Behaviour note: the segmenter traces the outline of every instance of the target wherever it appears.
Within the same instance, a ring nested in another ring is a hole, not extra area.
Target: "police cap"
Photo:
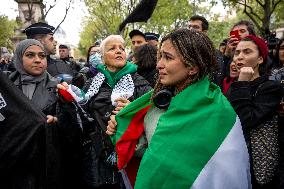
[[[33,24],[28,27],[24,30],[24,33],[26,33],[27,37],[30,38],[35,35],[40,34],[53,34],[53,30],[55,29],[54,27],[47,24],[45,23],[40,22]]]
[[[147,41],[150,40],[154,40],[158,41],[160,36],[159,34],[148,32],[145,33],[145,38]]]
[[[69,49],[67,45],[63,44],[60,44],[59,47],[61,49]]]

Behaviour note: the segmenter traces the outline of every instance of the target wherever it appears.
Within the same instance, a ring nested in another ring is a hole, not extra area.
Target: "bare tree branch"
[[[56,3],[54,4],[49,6],[48,10],[47,10],[43,16],[44,20],[45,19],[47,15],[52,8],[55,8],[53,7],[57,4]],[[56,2],[56,1],[55,0],[55,2]]]
[[[253,12],[253,10],[251,6],[247,5],[246,0],[245,1],[244,3],[240,2],[237,2],[237,4],[239,4],[243,6],[244,6],[244,8],[243,12],[253,21],[257,28],[261,31],[261,26],[260,26],[255,18],[255,17],[251,16],[253,15],[257,17],[256,18],[260,20],[261,22],[261,19],[257,14]],[[250,12],[247,11],[247,8],[251,9],[250,10]]]
[[[260,6],[264,8],[265,5],[264,4],[263,5],[261,1],[257,0],[256,1]]]
[[[69,0],[69,3],[65,10],[65,14],[62,20],[58,25],[54,31],[54,33],[55,33],[62,23],[63,23],[67,16],[67,14],[70,8],[73,1],[74,0]]]
[[[246,11],[246,10],[245,8],[244,12],[254,23],[259,30],[261,30],[261,27],[257,22],[253,16]]]
[[[270,15],[271,17],[271,15],[274,11],[279,3],[283,1],[284,0],[278,0],[278,2],[277,0],[275,4],[275,1],[273,1],[272,8]]]
[[[244,11],[246,14],[250,14],[254,16],[261,21],[262,20],[259,15],[258,15],[254,12],[252,7],[246,4],[246,2],[244,3],[240,2],[236,2],[239,4],[244,6]],[[246,8],[249,8],[250,12],[249,11],[248,13]],[[254,22],[256,22],[256,23],[258,22],[254,19],[253,18]]]

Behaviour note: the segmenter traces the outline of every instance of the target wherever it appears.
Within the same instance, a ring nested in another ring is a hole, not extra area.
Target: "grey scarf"
[[[44,49],[44,48],[40,42],[36,40],[32,39],[28,39],[21,41],[17,46],[15,52],[13,60],[13,62],[17,71],[20,73],[20,79],[22,80],[17,79],[15,82],[15,84],[17,84],[21,83],[22,85],[22,90],[25,95],[30,99],[32,99],[32,97],[36,88],[37,83],[39,83],[44,80],[47,76],[47,72],[45,71],[44,70],[43,74],[36,76],[31,75],[27,73],[23,66],[23,57],[24,53],[28,47],[33,46],[31,45],[36,45],[42,48],[43,51]]]

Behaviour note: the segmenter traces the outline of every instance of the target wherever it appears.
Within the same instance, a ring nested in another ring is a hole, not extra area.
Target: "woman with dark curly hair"
[[[159,78],[154,90],[148,93],[131,103],[123,109],[108,122],[107,134],[111,135],[115,134],[112,139],[116,146],[118,168],[126,172],[131,184],[138,188],[185,188],[211,188],[215,189],[236,188],[250,188],[249,173],[249,161],[247,149],[239,120],[230,104],[219,88],[209,80],[209,76],[216,64],[215,51],[212,43],[208,37],[202,33],[185,29],[179,29],[169,34],[162,39],[157,66],[159,73]],[[136,177],[133,164],[135,157],[142,157]]]

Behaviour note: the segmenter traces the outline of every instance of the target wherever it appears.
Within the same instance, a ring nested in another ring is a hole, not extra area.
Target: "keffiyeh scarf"
[[[129,97],[133,96],[134,90],[134,83],[130,74],[126,74],[117,82],[112,91],[111,97],[112,105],[115,106],[118,104],[115,101],[116,99],[121,97],[124,98],[128,99]],[[69,92],[73,93],[74,94],[75,93],[78,98],[74,99],[77,101],[81,104],[84,104],[100,91],[99,90],[105,80],[105,76],[103,73],[99,72],[93,79],[91,84],[86,94],[85,94],[83,98],[82,95],[81,91],[78,91],[78,88],[74,86],[69,87]]]

